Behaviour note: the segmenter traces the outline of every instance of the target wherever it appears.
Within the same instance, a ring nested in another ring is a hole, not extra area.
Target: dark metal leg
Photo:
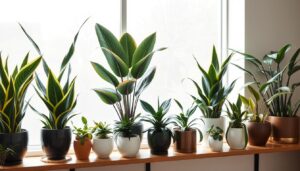
[[[146,163],[145,166],[145,171],[151,171],[151,163]]]
[[[259,171],[259,154],[254,154],[254,171]]]
[[[75,171],[75,168],[71,168],[70,171]]]

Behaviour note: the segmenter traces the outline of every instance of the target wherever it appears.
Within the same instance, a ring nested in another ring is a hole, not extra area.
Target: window
[[[221,11],[221,1],[217,0],[208,1],[204,0],[191,0],[187,1],[177,0],[131,0],[123,1],[123,16],[121,16],[121,1],[97,0],[80,0],[76,1],[70,0],[49,0],[45,1],[35,0],[18,1],[13,0],[2,2],[0,16],[5,16],[0,19],[0,50],[9,55],[10,64],[15,65],[30,49],[32,58],[38,55],[18,26],[17,22],[21,23],[40,46],[46,60],[54,71],[58,71],[60,62],[67,51],[77,30],[86,17],[91,17],[80,33],[72,61],[73,76],[78,75],[76,90],[79,95],[76,110],[89,118],[90,123],[94,120],[102,120],[112,123],[117,117],[112,108],[102,103],[92,89],[99,87],[105,87],[106,83],[99,78],[90,65],[90,61],[96,61],[108,66],[98,44],[94,29],[94,23],[100,23],[112,31],[115,35],[119,36],[121,31],[127,29],[139,43],[144,38],[153,32],[157,32],[157,40],[156,47],[168,47],[168,50],[156,54],[151,64],[157,66],[156,76],[150,87],[146,90],[141,98],[154,103],[159,95],[161,99],[172,98],[178,98],[186,105],[190,105],[191,101],[186,90],[193,90],[193,86],[187,82],[182,82],[182,78],[192,77],[199,81],[200,74],[194,62],[193,55],[204,65],[208,65],[210,62],[212,47],[215,43],[221,57],[222,42]],[[30,137],[30,149],[40,148],[40,129],[42,125],[39,120],[39,116],[29,109],[23,123],[23,127],[29,131]],[[46,112],[46,108],[31,88],[26,97],[33,96],[31,104]],[[74,123],[80,123],[80,117],[73,119]],[[43,74],[42,67],[36,72]],[[121,29],[121,19],[123,24]]]

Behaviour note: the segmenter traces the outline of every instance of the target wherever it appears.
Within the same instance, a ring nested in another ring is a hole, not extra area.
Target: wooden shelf
[[[167,161],[183,160],[187,160],[205,158],[223,157],[228,156],[249,155],[267,153],[281,152],[296,151],[300,151],[300,144],[269,144],[265,147],[259,147],[249,146],[244,150],[231,150],[225,142],[222,152],[211,152],[210,149],[199,145],[196,153],[192,153],[187,154],[179,153],[174,152],[173,148],[170,148],[168,155],[162,156],[151,155],[149,149],[141,149],[138,154],[136,158],[122,158],[120,154],[116,150],[112,153],[109,159],[97,159],[95,155],[91,154],[89,161],[82,161],[76,160],[76,157],[72,155],[72,160],[66,163],[45,163],[41,161],[41,157],[28,157],[24,159],[23,164],[14,166],[6,167],[0,167],[0,170],[19,171],[37,171],[57,169],[65,169],[80,168],[97,167],[115,165],[135,164],[144,163],[162,162]]]

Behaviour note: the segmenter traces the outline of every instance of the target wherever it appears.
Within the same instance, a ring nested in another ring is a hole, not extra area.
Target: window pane
[[[114,34],[119,35],[120,31],[120,1],[94,0],[42,0],[30,0],[22,1],[11,0],[1,2],[0,16],[6,16],[0,18],[0,51],[9,56],[10,68],[19,62],[30,49],[32,59],[38,55],[19,27],[17,23],[21,22],[26,29],[39,45],[47,62],[53,70],[57,73],[62,60],[73,40],[73,38],[79,27],[87,17],[91,17],[82,30],[77,43],[75,53],[72,60],[72,70],[73,76],[77,75],[77,80],[76,89],[79,96],[76,111],[89,117],[90,121],[103,119],[109,121],[113,121],[115,116],[112,109],[108,106],[102,103],[92,90],[92,88],[105,86],[102,81],[93,70],[89,61],[96,61],[102,63],[106,63],[103,55],[100,51],[94,28],[95,22],[100,23],[111,30]],[[23,123],[23,127],[29,131],[30,135],[30,145],[40,145],[40,130],[42,126],[41,122],[39,121],[40,117],[29,109]],[[32,96],[31,104],[45,113],[47,113],[46,109],[31,87],[27,97],[28,98]],[[41,66],[37,71],[41,76],[45,76]],[[73,121],[79,123],[79,117]],[[46,82],[45,77],[42,77],[44,82]]]
[[[152,64],[157,66],[157,72],[152,84],[144,94],[142,98],[154,102],[158,96],[165,99],[170,97],[180,99],[186,105],[190,105],[191,99],[187,93],[187,90],[193,90],[193,86],[187,82],[181,83],[183,78],[191,77],[199,81],[200,75],[192,55],[194,55],[203,66],[208,66],[210,62],[213,43],[220,50],[221,34],[220,35],[221,27],[221,1],[219,0],[168,0],[128,0],[128,32],[131,33],[140,41],[153,32],[157,32],[157,42],[156,47],[169,47],[166,51],[156,54],[153,59]],[[191,93],[196,91],[188,91]]]

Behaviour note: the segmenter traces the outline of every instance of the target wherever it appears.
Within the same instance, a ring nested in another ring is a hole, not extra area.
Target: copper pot
[[[92,146],[91,140],[88,138],[87,138],[82,142],[79,140],[75,140],[73,144],[76,157],[79,160],[88,160],[89,158],[90,153]]]
[[[271,126],[270,122],[266,121],[262,123],[254,122],[248,122],[247,125],[249,139],[249,143],[250,145],[259,146],[265,146],[268,140],[271,133]]]
[[[179,129],[174,129],[175,135],[175,143],[174,147],[176,152],[185,153],[192,153],[196,152],[197,143],[196,142],[196,130],[192,129],[185,131],[183,131]]]
[[[269,115],[268,120],[271,124],[272,129],[271,138],[274,142],[286,144],[291,144],[298,143],[299,139],[299,117],[284,117],[270,116]]]

